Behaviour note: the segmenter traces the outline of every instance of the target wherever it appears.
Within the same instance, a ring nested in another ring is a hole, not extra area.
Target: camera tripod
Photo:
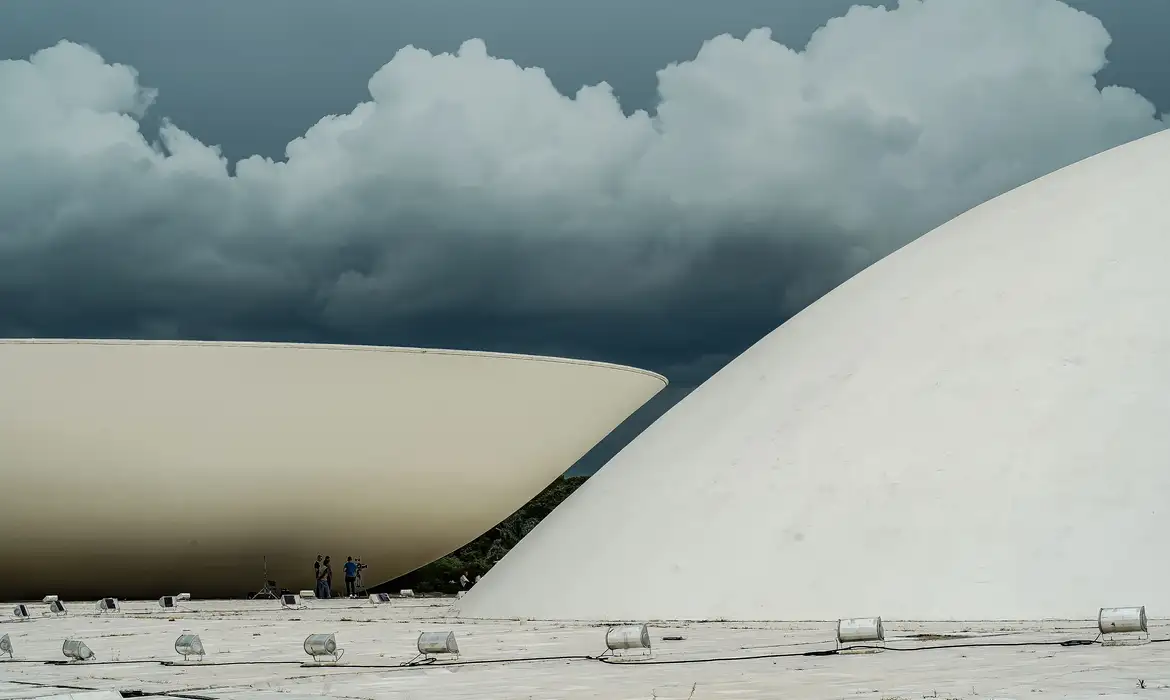
[[[269,579],[267,570],[266,555],[263,559],[264,577],[264,584],[258,592],[250,598],[255,599],[262,597],[266,597],[276,599],[280,597],[280,590],[275,581]]]
[[[354,590],[356,597],[362,597],[367,596],[368,594],[363,582],[362,572],[365,567],[360,557],[356,559],[357,567],[355,575]]]

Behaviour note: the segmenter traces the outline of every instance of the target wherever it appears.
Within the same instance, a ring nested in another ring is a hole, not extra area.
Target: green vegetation
[[[477,575],[484,574],[556,507],[587,480],[586,475],[560,478],[498,525],[458,550],[410,573],[370,589],[374,591],[396,592],[404,588],[411,588],[417,593],[455,593],[460,589],[458,578],[465,571],[473,581]]]

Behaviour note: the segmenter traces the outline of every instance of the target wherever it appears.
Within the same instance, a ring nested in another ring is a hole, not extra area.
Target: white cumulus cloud
[[[539,351],[578,343],[577,353],[627,361],[638,348],[655,347],[683,362],[709,356],[743,318],[782,319],[861,266],[974,204],[1068,163],[1166,127],[1151,103],[1128,88],[1096,85],[1110,38],[1099,21],[1056,0],[904,0],[893,9],[857,7],[818,30],[803,51],[780,45],[766,29],[710,39],[693,58],[661,69],[657,110],[627,114],[605,83],[561,95],[543,72],[492,55],[481,40],[469,40],[453,55],[403,48],[369,80],[369,99],[346,114],[326,116],[288,145],[284,160],[253,157],[229,164],[215,147],[165,120],[158,134],[145,134],[139,121],[155,97],[129,66],[106,63],[95,49],[64,42],[0,67],[0,335],[109,333],[206,337],[314,334],[383,342],[446,337],[438,320],[460,321],[481,344]]]

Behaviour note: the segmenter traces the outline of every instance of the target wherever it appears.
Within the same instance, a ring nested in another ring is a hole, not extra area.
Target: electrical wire
[[[0,662],[0,666],[12,664],[52,665],[86,667],[109,665],[138,665],[157,664],[168,667],[198,668],[232,666],[256,666],[285,665],[306,666],[307,662],[290,660],[253,660],[215,661],[188,663],[179,661],[152,659],[77,662],[61,660],[24,659],[13,659]],[[405,669],[432,666],[448,667],[513,663],[528,663],[558,661],[580,661],[593,660],[597,657],[585,655],[556,655],[558,656],[516,657],[465,660],[441,662],[433,659],[426,663],[364,664],[340,664],[319,666],[325,668],[362,669]]]
[[[405,670],[426,667],[442,668],[467,666],[565,661],[592,661],[617,666],[673,665],[837,656],[846,656],[850,650],[868,650],[898,652],[911,652],[981,648],[1072,647],[1099,645],[1100,640],[1068,639],[1009,642],[978,642],[915,646],[911,647],[862,645],[838,649],[828,649],[799,652],[784,652],[748,655],[666,659],[572,655],[478,659],[426,663],[370,664],[340,664],[320,667],[325,668],[375,670]],[[145,659],[141,660],[116,660],[85,662],[75,665],[84,666],[154,664],[200,668],[206,667],[288,665],[305,666],[307,662],[287,660],[260,660],[214,661],[189,664],[170,660]],[[12,659],[0,662],[0,666],[10,664],[71,665],[68,661]],[[1147,643],[1169,643],[1170,638],[1147,639]]]
[[[992,648],[1001,647],[1008,648],[1057,646],[1064,647],[1085,646],[1097,644],[1097,640],[1073,639],[1074,640],[971,643],[964,643],[907,647],[875,646],[852,646],[845,649],[833,649],[802,652],[784,652],[764,654],[673,659],[619,660],[614,657],[598,657],[594,660],[613,665],[674,665],[759,660],[837,656],[852,650],[872,650],[908,652],[970,648]],[[1150,641],[1170,641],[1170,638]]]

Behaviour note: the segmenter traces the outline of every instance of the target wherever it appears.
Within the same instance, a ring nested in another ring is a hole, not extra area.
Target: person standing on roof
[[[318,589],[317,597],[321,599],[329,599],[331,596],[331,583],[332,571],[330,561],[330,557],[326,555],[321,565],[318,576]]]
[[[354,562],[353,557],[347,557],[347,562],[343,565],[346,596],[350,598],[356,598],[356,587],[355,583],[358,568],[358,564]]]

